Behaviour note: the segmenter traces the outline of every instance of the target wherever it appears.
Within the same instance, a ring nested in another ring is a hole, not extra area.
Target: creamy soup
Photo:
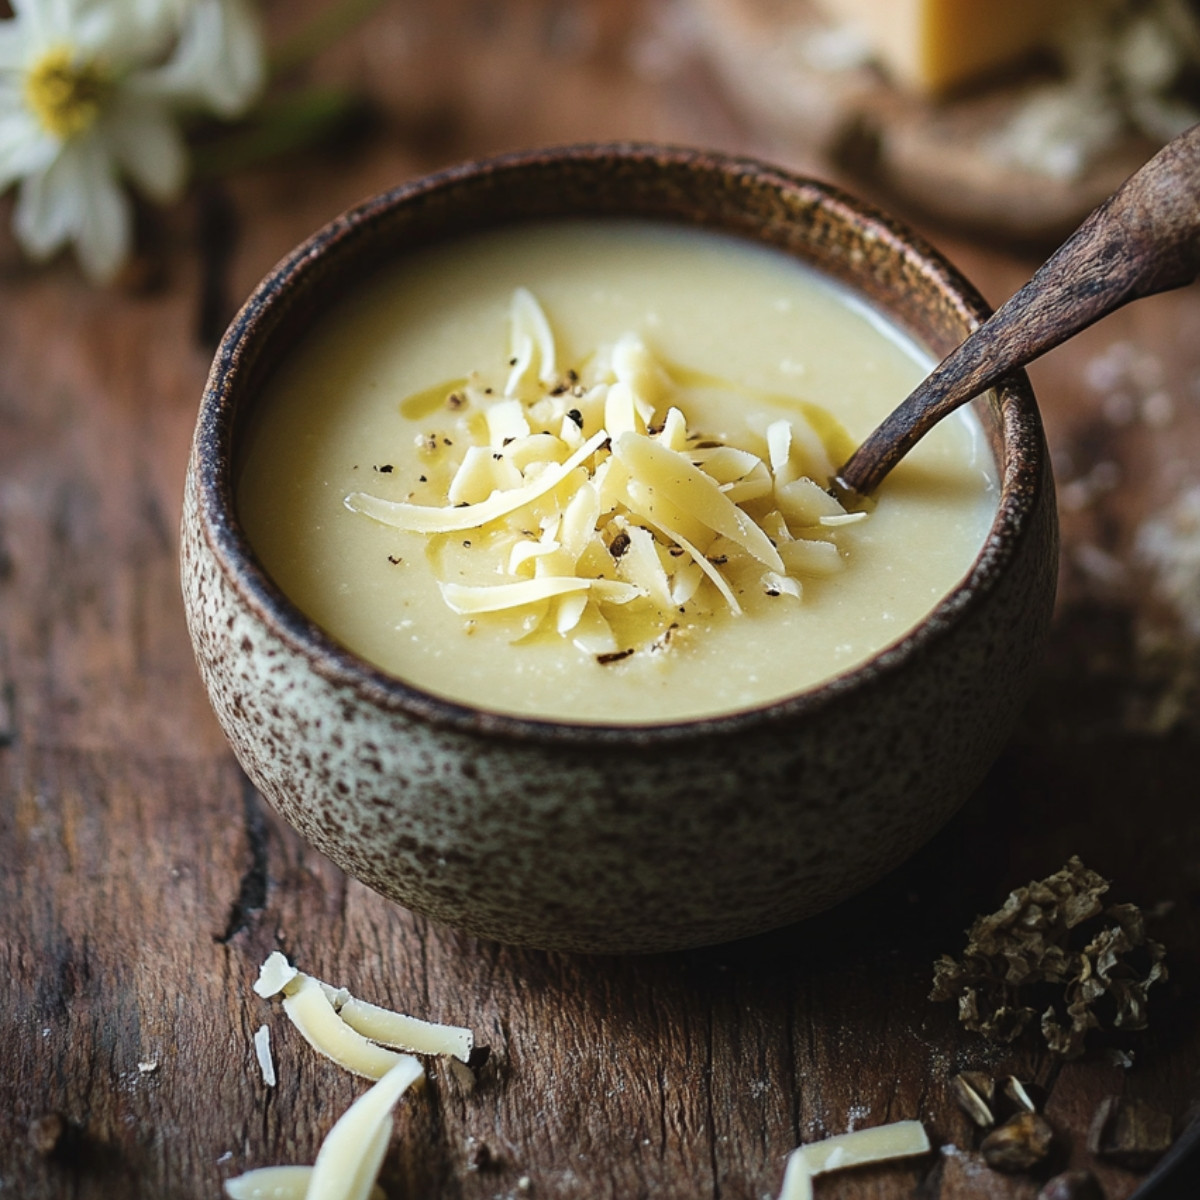
[[[496,711],[566,720],[624,723],[678,720],[740,710],[810,688],[861,663],[911,629],[965,576],[985,540],[998,496],[993,467],[978,420],[966,409],[943,422],[889,477],[869,511],[845,514],[823,491],[829,472],[925,374],[929,356],[868,306],[786,256],[711,233],[633,222],[570,222],[489,232],[407,258],[331,312],[270,382],[247,439],[236,502],[250,542],[279,587],[338,642],[390,673],[440,696]]]

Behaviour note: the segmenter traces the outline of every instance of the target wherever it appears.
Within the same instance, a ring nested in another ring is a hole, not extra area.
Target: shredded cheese
[[[339,1015],[355,1030],[374,1041],[390,1047],[418,1054],[455,1057],[465,1063],[469,1061],[474,1044],[474,1035],[470,1029],[424,1021],[350,997],[339,1009]]]
[[[224,1182],[224,1191],[231,1200],[306,1200],[314,1168],[307,1165],[286,1165],[254,1169]],[[372,1186],[369,1193],[369,1200],[386,1200],[386,1194],[377,1184]]]
[[[474,1034],[467,1028],[423,1020],[357,999],[346,988],[335,988],[290,966],[282,955],[275,951],[264,963],[253,990],[265,999],[282,993],[285,1011],[315,1049],[345,1066],[347,1057],[369,1069],[355,1072],[377,1078],[395,1063],[387,1058],[372,1056],[362,1043],[377,1051],[382,1046],[424,1055],[453,1056],[468,1063],[474,1044]],[[269,1048],[269,1034],[265,1026],[255,1036],[256,1048],[261,1040]]]
[[[289,963],[285,956],[278,951],[274,951],[267,958],[262,965],[257,979],[253,986],[254,992],[262,998],[267,999],[282,992],[290,982],[298,976],[298,969]]]
[[[475,1041],[470,1029],[424,1021],[359,1000],[343,988],[335,988],[298,970],[276,951],[262,964],[253,990],[265,1000],[282,994],[284,1010],[303,1036],[318,1051],[353,1073],[377,1080],[336,1123],[325,1138],[313,1166],[288,1165],[255,1169],[226,1181],[223,1188],[230,1200],[382,1200],[383,1194],[375,1182],[393,1132],[392,1111],[402,1094],[425,1075],[418,1059],[385,1047],[401,1048],[423,1054],[446,1055],[468,1063]],[[276,1080],[267,1025],[254,1034],[254,1045],[265,1083],[274,1087]]]
[[[270,1046],[270,1031],[268,1026],[263,1025],[255,1032],[253,1040],[257,1059],[261,1070],[264,1083],[267,1087],[274,1087],[277,1082]]]
[[[923,1154],[929,1151],[930,1145],[922,1123],[915,1120],[907,1120],[871,1128],[854,1131],[802,1146],[792,1152],[788,1159],[779,1200],[813,1200],[812,1179],[817,1175],[836,1170]]]
[[[663,648],[681,613],[726,610],[735,617],[747,610],[746,589],[802,601],[804,577],[825,578],[845,565],[836,530],[867,518],[864,512],[847,513],[825,485],[833,473],[833,458],[818,428],[834,426],[828,415],[797,400],[793,413],[748,436],[749,446],[693,432],[678,400],[687,380],[713,386],[706,376],[661,364],[639,336],[630,332],[589,356],[578,370],[560,371],[551,323],[531,292],[518,288],[510,307],[510,369],[504,387],[486,385],[478,372],[451,386],[441,410],[456,413],[453,430],[433,430],[417,439],[422,454],[442,462],[435,483],[423,471],[418,485],[396,478],[403,499],[355,491],[344,499],[350,510],[402,531],[426,535],[442,599],[450,609],[470,619],[508,613],[521,614],[521,638],[544,629],[605,660]],[[448,535],[470,532],[471,555],[453,554],[453,567],[442,565]],[[421,415],[433,413],[421,392]]]
[[[375,1183],[393,1131],[392,1109],[406,1090],[425,1075],[419,1060],[405,1055],[340,1117],[324,1139],[312,1167],[285,1166],[257,1169],[225,1182],[225,1192],[233,1200],[290,1200],[302,1197],[306,1200],[369,1200],[378,1190]]]
[[[398,529],[424,533],[443,533],[460,532],[480,527],[527,506],[551,491],[577,467],[591,457],[608,438],[607,432],[601,428],[563,464],[549,467],[529,482],[508,491],[496,491],[486,500],[476,503],[440,508],[386,501],[365,493],[355,492],[346,498],[347,507]]]
[[[226,1195],[232,1200],[305,1200],[312,1173],[312,1166],[287,1165],[258,1168],[226,1180],[223,1186]]]
[[[338,1014],[319,981],[309,976],[301,975],[284,994],[283,1005],[285,1011],[304,1038],[315,1049],[347,1070],[362,1077],[377,1080],[398,1064],[401,1056],[373,1043],[348,1025]]]
[[[410,1056],[400,1056],[399,1061],[371,1088],[356,1100],[331,1129],[318,1152],[305,1200],[366,1200],[382,1164],[393,1129],[392,1110],[405,1091],[425,1075],[419,1060]]]

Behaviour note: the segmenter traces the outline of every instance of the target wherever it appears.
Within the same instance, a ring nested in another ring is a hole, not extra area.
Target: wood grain
[[[249,990],[262,957],[280,947],[303,968],[376,1002],[471,1026],[492,1053],[473,1086],[442,1065],[402,1107],[382,1180],[391,1197],[774,1197],[787,1153],[797,1142],[906,1116],[923,1119],[937,1150],[926,1158],[819,1180],[817,1197],[1033,1200],[1043,1176],[1000,1176],[980,1164],[977,1135],[949,1096],[949,1078],[963,1067],[1015,1073],[1041,1085],[1060,1141],[1055,1163],[1096,1169],[1111,1200],[1128,1198],[1139,1177],[1088,1155],[1085,1131],[1098,1102],[1115,1093],[1149,1100],[1181,1122],[1200,1096],[1200,823],[1194,815],[1200,732],[1195,682],[1200,655],[1131,553],[1138,526],[1200,482],[1200,296],[1188,291],[1147,301],[1046,358],[1035,373],[1064,490],[1064,586],[1058,624],[1028,716],[984,786],[945,832],[896,875],[827,917],[750,942],[682,955],[632,959],[580,959],[479,944],[401,911],[344,876],[277,821],[238,771],[204,702],[183,626],[174,555],[183,465],[209,351],[197,334],[207,275],[198,233],[210,195],[172,212],[158,228],[163,286],[152,293],[89,291],[68,262],[33,270],[0,244],[0,1197],[216,1197],[222,1180],[254,1165],[313,1159],[324,1132],[364,1087],[305,1046],[278,1009]],[[360,77],[382,98],[383,127],[357,147],[232,178],[219,188],[235,219],[222,303],[230,306],[299,238],[357,197],[445,161],[532,141],[631,135],[755,148],[684,55],[652,74],[632,65],[656,31],[651,10],[631,4],[462,4],[388,10],[323,64],[329,77]],[[1098,1054],[1061,1066],[1026,1046],[999,1050],[960,1030],[951,1007],[927,1002],[933,957],[961,948],[963,928],[1015,886],[1056,869],[1072,852],[1115,880],[1114,896],[1157,907],[1152,929],[1170,948],[1171,981],[1153,998],[1150,1030],[1129,1037],[1137,1063],[1123,1071]],[[929,231],[994,299],[1008,294],[1034,264]],[[264,1087],[250,1041],[260,1024],[270,1027],[280,1085]],[[62,1117],[63,1135],[49,1154],[30,1135],[50,1113]],[[1165,664],[1151,637],[1174,638]]]

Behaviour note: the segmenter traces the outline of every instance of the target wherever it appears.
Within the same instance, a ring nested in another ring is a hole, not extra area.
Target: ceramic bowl
[[[445,701],[379,671],[342,648],[300,613],[260,566],[238,522],[233,485],[243,430],[264,381],[316,320],[377,267],[431,241],[508,222],[572,215],[623,214],[710,227],[780,248],[856,289],[940,357],[987,313],[980,296],[932,248],[883,214],[830,187],[752,161],[645,146],[598,146],[517,155],[455,168],[378,196],[329,224],[276,267],[244,305],[217,352],[200,412],[187,477],[182,534],[182,581],[195,655],[215,712],[248,776],[280,813],[340,867],[404,906],[469,933],[513,943],[589,952],[643,952],[696,946],[765,931],[825,909],[876,880],[933,835],[979,782],[1018,713],[1051,614],[1056,568],[1056,519],[1050,469],[1035,400],[1023,375],[1014,376],[978,407],[1002,485],[996,521],[971,572],[918,627],[864,665],[789,699],[727,716],[661,725],[574,724],[501,715]]]

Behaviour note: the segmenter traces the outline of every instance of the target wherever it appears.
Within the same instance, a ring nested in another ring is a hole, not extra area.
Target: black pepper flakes
[[[676,632],[681,628],[677,622],[672,622],[651,644],[649,648],[652,652],[658,653],[668,649]]]
[[[573,421],[578,428],[582,430],[584,423],[584,419],[578,408],[572,408],[566,413],[567,417]]]
[[[388,554],[387,558],[389,563],[396,565],[400,564],[403,561],[400,557]]]
[[[615,559],[622,557],[629,549],[631,542],[630,536],[626,531],[622,530],[617,533],[613,538],[608,547],[610,555]]]
[[[394,465],[389,463],[377,466],[374,468],[378,473],[385,474],[391,474],[395,470]]]
[[[631,648],[627,648],[622,650],[597,654],[596,659],[597,663],[601,665],[608,665],[622,660],[631,656],[635,651]]]

